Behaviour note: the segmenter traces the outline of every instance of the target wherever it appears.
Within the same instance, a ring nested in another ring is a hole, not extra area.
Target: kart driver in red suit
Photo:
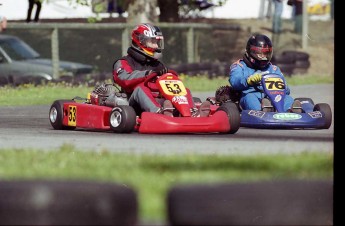
[[[171,102],[157,97],[149,88],[144,86],[144,82],[147,76],[152,72],[156,72],[158,76],[162,75],[168,72],[168,68],[159,60],[161,58],[164,47],[164,38],[162,32],[158,27],[148,23],[143,23],[138,25],[132,30],[131,37],[132,44],[127,51],[127,55],[115,61],[113,65],[113,79],[129,97],[129,105],[142,111],[161,113],[169,116],[173,116],[173,106]]]

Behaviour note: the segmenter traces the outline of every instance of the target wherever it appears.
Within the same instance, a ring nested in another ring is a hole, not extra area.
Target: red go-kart
[[[130,133],[134,131],[141,133],[226,133],[233,134],[237,132],[240,126],[240,113],[236,105],[231,102],[219,106],[211,105],[210,114],[206,117],[194,117],[194,113],[200,109],[201,102],[200,98],[194,97],[187,90],[175,71],[169,70],[166,74],[159,76],[155,73],[148,75],[144,83],[152,92],[156,93],[160,97],[171,101],[174,109],[173,117],[158,113],[148,112],[141,112],[129,105],[126,94],[115,90],[116,86],[111,84],[103,84],[98,87],[85,98],[76,97],[70,100],[57,100],[51,105],[49,113],[49,119],[51,124],[54,129],[67,130],[78,128],[93,130],[112,131],[118,133]]]

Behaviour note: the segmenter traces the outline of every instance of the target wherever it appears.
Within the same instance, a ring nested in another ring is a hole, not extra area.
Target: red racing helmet
[[[164,39],[163,35],[161,31],[158,27],[148,23],[142,23],[135,27],[132,31],[131,37],[132,41],[132,46],[147,56],[157,59],[160,58],[162,51],[164,48]]]

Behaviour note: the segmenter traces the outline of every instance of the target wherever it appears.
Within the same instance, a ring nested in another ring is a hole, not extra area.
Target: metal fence
[[[106,73],[111,72],[112,66],[114,61],[127,53],[127,49],[130,45],[130,33],[134,26],[126,23],[22,23],[13,22],[9,24],[5,34],[16,35],[25,41],[44,57],[53,58],[54,78],[58,77],[59,60],[66,60],[73,61],[95,65],[100,71]],[[159,23],[155,25],[160,27],[163,32],[165,39],[165,47],[162,60],[168,65],[173,64],[208,62],[230,62],[242,53],[238,46],[242,47],[243,44],[238,45],[242,31],[241,26],[234,24],[209,24],[187,23]]]

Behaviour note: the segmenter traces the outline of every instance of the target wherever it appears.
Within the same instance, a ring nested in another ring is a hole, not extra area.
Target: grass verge
[[[88,92],[92,91],[94,87],[92,87],[85,85],[74,86],[65,83],[55,84],[49,83],[51,84],[36,86],[29,84],[20,86],[15,88],[8,86],[0,87],[0,106],[42,105],[49,105],[54,101],[58,99],[70,99],[76,96],[84,97],[86,98]],[[217,88],[224,85],[228,85],[228,77],[216,77],[213,79],[209,79],[205,76],[195,76],[191,77],[184,75],[180,76],[185,86],[189,88],[193,92],[216,91]],[[317,77],[313,76],[295,76],[286,78],[289,85],[317,84],[320,83],[333,83],[333,78],[328,76],[321,76]],[[108,83],[112,83],[109,79]]]

